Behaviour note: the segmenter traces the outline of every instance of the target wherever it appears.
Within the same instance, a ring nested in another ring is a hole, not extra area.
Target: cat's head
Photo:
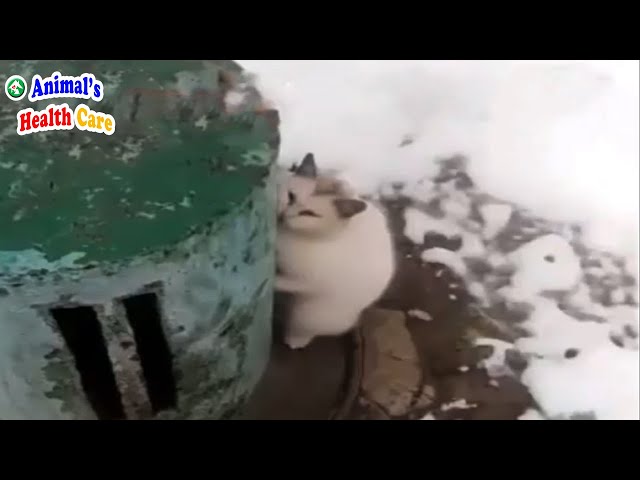
[[[316,164],[313,153],[307,153],[299,165],[293,165],[285,177],[283,177],[278,188],[278,214],[281,218],[287,208],[293,204],[303,202],[316,193],[327,194],[333,194],[345,196],[351,196],[353,192],[346,183],[334,177],[320,174]]]
[[[307,235],[321,235],[335,232],[347,226],[349,221],[355,216],[365,211],[367,207],[367,203],[359,199],[343,197],[330,193],[315,193],[301,200],[293,197],[283,213],[281,222],[284,228],[297,233]]]
[[[282,215],[288,206],[292,204],[297,199],[302,200],[311,196],[315,190],[318,182],[318,172],[313,154],[308,153],[299,166],[294,165],[279,186],[278,199],[278,214]]]

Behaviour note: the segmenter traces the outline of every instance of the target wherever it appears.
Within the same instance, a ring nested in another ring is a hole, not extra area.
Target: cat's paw
[[[307,346],[312,341],[313,337],[311,336],[287,335],[284,340],[285,344],[290,348],[295,350],[296,349],[301,349]]]

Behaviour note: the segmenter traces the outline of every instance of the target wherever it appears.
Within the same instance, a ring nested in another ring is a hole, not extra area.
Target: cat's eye
[[[320,217],[320,215],[310,210],[303,210],[299,212],[299,215],[302,216]]]
[[[290,191],[288,193],[288,197],[289,205],[293,204],[296,200],[296,198],[295,194]]]

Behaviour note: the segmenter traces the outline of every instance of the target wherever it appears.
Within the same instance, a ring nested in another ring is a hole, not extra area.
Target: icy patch
[[[485,224],[483,234],[486,239],[492,239],[499,233],[501,232],[508,223],[511,217],[513,209],[510,205],[504,204],[490,204],[492,203],[480,206],[479,210]]]

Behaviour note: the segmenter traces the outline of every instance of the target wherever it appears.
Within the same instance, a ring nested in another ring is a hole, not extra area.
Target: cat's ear
[[[366,209],[367,205],[365,202],[357,199],[339,198],[333,201],[334,204],[339,216],[342,218],[347,219],[352,217],[357,214],[362,212]]]
[[[314,155],[311,153],[307,153],[301,163],[295,170],[296,175],[304,177],[313,179],[317,177],[317,168],[315,162]]]

